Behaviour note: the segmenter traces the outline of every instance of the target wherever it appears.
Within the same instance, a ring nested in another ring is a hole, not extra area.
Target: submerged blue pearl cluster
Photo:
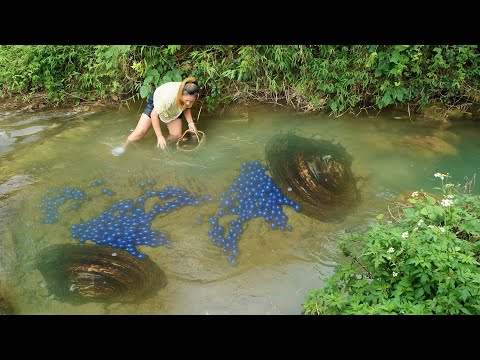
[[[101,179],[100,179],[98,180],[97,180],[91,183],[92,188],[93,187],[97,187],[105,183],[105,180]]]
[[[105,183],[105,180],[101,179],[100,179],[91,183],[90,186],[95,187],[97,187]],[[115,192],[109,189],[105,188],[100,191],[104,194],[111,196],[116,194]]]
[[[142,245],[153,247],[164,245],[168,248],[172,248],[167,234],[151,229],[152,222],[158,215],[171,212],[187,205],[198,206],[204,202],[214,200],[209,195],[201,196],[197,194],[192,194],[183,188],[167,187],[160,191],[148,190],[141,196],[136,199],[127,199],[114,204],[107,210],[92,220],[70,226],[71,237],[82,242],[89,240],[101,245],[124,249],[134,256],[141,259],[147,256],[137,250],[137,246]],[[145,208],[147,198],[156,197],[161,200],[171,200],[154,204],[151,211],[147,212]],[[153,184],[153,180],[138,185],[143,188]]]
[[[40,203],[35,206],[40,209],[41,213],[43,214],[43,218],[38,221],[43,223],[50,224],[54,223],[59,219],[58,212],[58,208],[64,204],[68,201],[73,200],[74,204],[71,205],[71,209],[78,209],[81,205],[81,201],[87,200],[91,200],[91,198],[87,197],[84,191],[80,189],[76,189],[70,186],[69,187],[57,189],[51,189],[46,192],[41,196]]]
[[[220,198],[219,205],[221,209],[217,212],[217,216],[210,217],[211,230],[209,230],[209,237],[214,244],[219,247],[223,247],[223,252],[227,255],[227,259],[230,263],[235,264],[238,253],[238,241],[243,233],[243,229],[242,225],[247,222],[252,218],[263,217],[272,230],[278,229],[282,231],[292,231],[293,227],[287,224],[288,217],[283,213],[282,205],[292,206],[298,213],[301,206],[284,196],[281,191],[271,178],[264,172],[268,169],[258,161],[243,163],[239,177],[234,181],[227,191],[222,194]],[[237,219],[230,222],[228,230],[219,224],[219,218],[228,215],[238,215]]]
[[[140,259],[144,258],[148,255],[139,252],[137,246],[145,245],[152,247],[165,246],[171,249],[171,243],[167,234],[151,229],[152,222],[159,215],[168,213],[188,205],[197,206],[214,199],[208,195],[191,194],[188,190],[176,187],[165,187],[162,191],[157,191],[150,188],[145,190],[144,194],[135,199],[126,199],[111,205],[110,208],[91,220],[70,226],[71,237],[83,243],[89,240],[100,245],[123,249]],[[288,217],[283,213],[282,205],[292,206],[296,212],[300,212],[300,205],[284,196],[271,177],[265,174],[267,168],[258,161],[243,162],[240,175],[221,196],[218,204],[219,208],[215,216],[210,217],[211,228],[208,233],[211,240],[217,247],[222,247],[230,263],[235,264],[238,253],[238,241],[244,232],[243,225],[252,218],[263,217],[272,230],[293,231],[293,227],[287,224]],[[58,207],[70,199],[78,201],[70,208],[78,209],[80,205],[79,200],[91,200],[82,190],[69,187],[64,189],[50,190],[42,196],[41,212],[48,217],[39,221],[46,223],[52,223],[58,220]],[[220,217],[235,215],[237,219],[231,221],[225,226],[220,225]],[[147,212],[145,205],[148,198],[159,198],[159,202],[152,204],[151,210]],[[138,184],[141,189],[156,185],[152,179]],[[104,184],[105,180],[96,180],[89,185],[93,188]],[[203,214],[198,214],[195,220],[195,224],[202,224]],[[116,192],[103,188],[101,193],[112,196]]]

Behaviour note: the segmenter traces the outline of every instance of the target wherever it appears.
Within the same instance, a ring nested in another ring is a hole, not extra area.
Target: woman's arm
[[[183,112],[183,113],[185,116],[186,122],[187,120],[189,130],[196,133],[197,131],[195,124],[193,122],[191,111],[191,109],[190,108],[186,108]]]
[[[161,149],[165,149],[167,145],[166,142],[165,138],[163,137],[162,132],[160,127],[160,123],[159,116],[156,110],[154,108],[151,113],[151,116],[152,126],[154,130],[157,137],[157,144]]]

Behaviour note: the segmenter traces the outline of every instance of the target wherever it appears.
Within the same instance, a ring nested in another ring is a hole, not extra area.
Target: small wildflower
[[[402,233],[401,237],[404,239],[408,238],[409,234],[408,231],[406,231]]]
[[[444,199],[441,201],[441,205],[444,207],[448,207],[452,205],[453,205],[453,200],[449,199]]]
[[[434,176],[436,177],[440,177],[442,181],[446,176],[447,178],[448,172],[447,174],[439,173],[435,173]]]
[[[393,277],[395,277],[399,274],[397,272],[393,271],[392,274]]]
[[[392,247],[390,247],[387,251],[387,253],[392,253],[396,250]]]
[[[424,222],[423,218],[422,220],[421,218],[417,223],[418,226],[421,226]]]
[[[411,197],[416,197],[420,194],[419,193],[418,191],[414,191],[411,195]]]

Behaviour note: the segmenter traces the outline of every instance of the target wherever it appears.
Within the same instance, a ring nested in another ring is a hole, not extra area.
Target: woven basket
[[[192,141],[186,137],[186,135],[189,131],[190,130],[186,130],[178,140],[177,139],[176,146],[177,150],[181,151],[188,152],[194,151],[199,149],[205,145],[206,139],[205,133],[197,129],[197,132],[192,135],[195,140],[196,141]]]

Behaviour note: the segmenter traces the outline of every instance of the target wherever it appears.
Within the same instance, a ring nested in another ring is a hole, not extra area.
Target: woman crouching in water
[[[196,133],[197,130],[192,118],[191,108],[199,96],[199,89],[197,81],[195,77],[189,77],[180,82],[168,82],[161,85],[149,96],[147,104],[141,116],[135,129],[128,137],[126,142],[123,147],[123,152],[128,145],[144,137],[152,126],[154,130],[157,138],[157,146],[162,149],[166,149],[168,141],[176,140],[182,136],[182,122],[181,118],[182,114],[187,122],[189,131]],[[169,132],[167,139],[163,136],[160,126],[160,120],[166,124]]]

